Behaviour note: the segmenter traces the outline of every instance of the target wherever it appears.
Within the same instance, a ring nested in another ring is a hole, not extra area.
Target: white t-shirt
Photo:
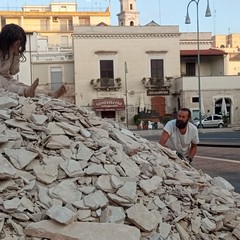
[[[196,126],[189,122],[188,123],[186,133],[183,135],[181,134],[179,130],[176,126],[176,120],[172,120],[168,122],[167,123],[164,128],[165,131],[168,132],[169,136],[170,136],[166,144],[167,147],[173,150],[175,150],[182,154],[184,157],[188,156],[189,151],[191,147],[191,143],[196,144],[200,143],[199,142],[198,131],[196,127]]]

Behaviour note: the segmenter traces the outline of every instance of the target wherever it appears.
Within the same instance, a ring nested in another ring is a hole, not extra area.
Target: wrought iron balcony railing
[[[115,78],[117,79],[109,78],[100,78],[96,79],[92,79],[90,82],[90,83],[93,87],[95,89],[100,91],[101,90],[105,90],[109,91],[112,90],[116,90],[116,91],[121,88],[121,78]]]

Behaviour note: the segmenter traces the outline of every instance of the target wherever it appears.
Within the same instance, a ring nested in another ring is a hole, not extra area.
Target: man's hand
[[[177,152],[176,151],[176,155],[182,160],[184,160],[184,157],[181,153]]]
[[[190,164],[193,160],[193,158],[188,156],[186,157]]]

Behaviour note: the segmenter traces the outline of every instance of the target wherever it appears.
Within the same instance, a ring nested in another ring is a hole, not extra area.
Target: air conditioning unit
[[[58,20],[58,17],[53,17],[53,22],[58,22],[59,18]]]

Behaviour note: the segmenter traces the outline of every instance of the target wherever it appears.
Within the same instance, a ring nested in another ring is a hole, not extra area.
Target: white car
[[[223,128],[224,126],[223,116],[221,115],[220,115],[215,114],[211,115],[203,117],[201,122],[202,128],[213,127]],[[193,122],[195,126],[197,126],[198,129],[200,127],[200,123],[199,119]]]

